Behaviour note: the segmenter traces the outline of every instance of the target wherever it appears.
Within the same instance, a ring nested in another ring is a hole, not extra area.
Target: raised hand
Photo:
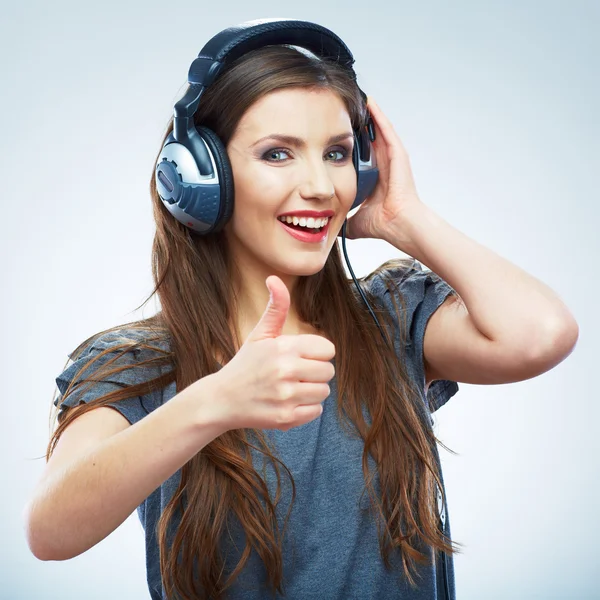
[[[346,234],[348,239],[369,238],[385,239],[390,222],[402,218],[402,213],[416,204],[422,204],[417,192],[408,154],[393,125],[373,99],[369,97],[368,106],[375,125],[376,137],[373,146],[379,170],[379,180],[373,192],[360,206],[354,215],[348,218]]]
[[[212,377],[218,377],[223,394],[222,400],[228,429],[245,428],[279,429],[284,431],[308,422],[320,416],[323,410],[322,403],[330,394],[328,382],[334,377],[335,371],[330,361],[335,357],[335,346],[324,337],[311,334],[281,335],[291,305],[289,292],[282,280],[275,276],[270,276],[265,280],[271,296],[263,315],[234,358]]]

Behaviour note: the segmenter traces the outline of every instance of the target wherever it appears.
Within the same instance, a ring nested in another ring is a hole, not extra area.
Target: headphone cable
[[[346,232],[347,218],[342,225],[342,248],[344,257],[349,271],[356,287],[362,299],[376,323],[383,338],[385,343],[387,343],[382,328],[366,298],[357,280],[349,260],[346,248]],[[445,590],[445,599],[450,600],[447,560],[445,552],[439,551],[442,556],[442,564],[443,578]],[[438,510],[440,529],[445,536],[445,502],[440,512]]]

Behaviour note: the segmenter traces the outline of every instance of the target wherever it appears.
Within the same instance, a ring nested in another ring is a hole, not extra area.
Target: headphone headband
[[[354,58],[346,44],[334,33],[328,29],[315,23],[291,19],[258,19],[225,29],[214,36],[206,43],[190,67],[187,80],[191,84],[198,84],[205,88],[212,83],[224,66],[251,51],[269,45],[296,45],[306,49],[323,58],[336,61],[353,72]]]
[[[312,22],[290,19],[269,18],[249,21],[228,28],[216,34],[207,42],[191,65],[188,72],[188,89],[174,106],[174,116],[173,135],[176,140],[193,151],[199,160],[201,173],[205,174],[211,171],[208,152],[195,136],[193,116],[197,109],[204,90],[213,82],[224,67],[250,51],[270,45],[296,45],[312,52],[321,58],[334,60],[346,68],[351,76],[356,80],[356,74],[353,69],[354,57],[345,43],[331,30]],[[367,96],[361,91],[364,100]]]

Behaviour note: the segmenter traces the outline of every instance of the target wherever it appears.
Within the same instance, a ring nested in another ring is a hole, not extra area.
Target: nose
[[[322,157],[317,159],[307,160],[301,174],[302,182],[299,188],[299,192],[302,198],[306,200],[328,200],[332,198],[335,193],[335,187],[328,171],[327,165],[323,161]]]

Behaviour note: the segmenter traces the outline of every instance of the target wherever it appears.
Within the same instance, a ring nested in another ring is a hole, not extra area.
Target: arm
[[[127,519],[131,514],[149,495],[204,447],[227,429],[211,413],[209,409],[218,390],[213,377],[208,375],[189,386],[132,426],[114,409],[101,407],[119,416],[120,422],[116,432],[80,451],[77,446],[70,452],[60,453],[67,458],[59,461],[51,470],[53,455],[24,512],[28,544],[34,555],[41,560],[64,560],[72,558],[88,550],[106,537]],[[91,418],[100,413],[102,409],[95,409],[81,416]],[[63,436],[78,422],[79,417],[64,431]],[[60,438],[57,450],[65,437]],[[94,426],[90,420],[86,427]]]
[[[578,325],[568,309],[553,290],[515,265],[455,229],[426,205],[416,202],[404,209],[399,218],[388,223],[382,237],[391,244],[423,263],[456,290],[461,299],[448,298],[432,316],[427,326],[424,347],[427,385],[437,378],[477,384],[497,384],[524,380],[540,374],[554,367],[571,353],[578,337]]]
[[[575,346],[578,336],[578,324],[569,310],[553,290],[518,267],[454,228],[421,201],[416,189],[408,155],[390,120],[370,96],[368,104],[376,124],[377,140],[373,142],[380,176],[377,187],[350,220],[350,239],[373,237],[382,239],[424,264],[454,289],[461,298],[447,300],[434,312],[427,326],[423,354],[427,384],[436,379],[442,379],[481,384],[505,383],[530,378],[547,371],[568,356]]]

